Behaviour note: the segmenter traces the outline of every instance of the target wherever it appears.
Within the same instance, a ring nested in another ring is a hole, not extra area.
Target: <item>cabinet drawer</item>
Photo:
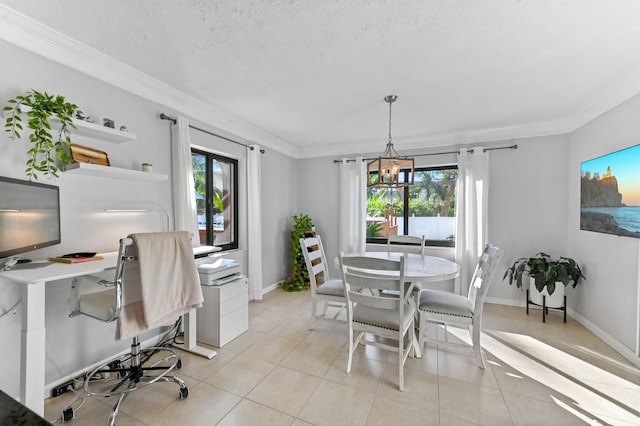
[[[243,294],[248,296],[248,283],[246,279],[241,279],[231,283],[223,285],[219,287],[220,296],[220,300],[221,304],[225,303],[226,301],[239,295]]]
[[[248,295],[245,293],[226,299],[227,300],[220,300],[220,316],[222,317],[240,308],[248,305]]]
[[[244,306],[220,318],[220,328],[219,343],[218,347],[221,347],[243,333],[248,330],[248,306]]]

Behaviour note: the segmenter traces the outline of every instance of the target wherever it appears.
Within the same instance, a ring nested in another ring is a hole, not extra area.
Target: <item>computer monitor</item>
[[[57,186],[5,177],[0,176],[0,259],[61,243],[59,188]]]

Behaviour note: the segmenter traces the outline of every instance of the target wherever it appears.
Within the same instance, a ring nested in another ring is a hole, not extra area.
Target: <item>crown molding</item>
[[[97,79],[161,105],[233,135],[287,155],[295,151],[295,147],[236,116],[192,96],[186,94],[55,30],[44,25],[0,3],[0,39],[20,47]]]
[[[422,136],[422,135],[405,138],[394,138],[394,146],[401,154],[410,150],[419,150],[427,148],[437,148],[447,146],[458,146],[488,142],[494,142],[571,133],[575,129],[571,120],[558,120],[541,123],[537,123],[520,126],[487,129],[464,132],[447,133]],[[384,150],[385,144],[380,138],[374,141],[355,143],[343,143],[312,147],[296,150],[296,158],[303,159],[320,157],[365,155],[372,152],[380,152]]]

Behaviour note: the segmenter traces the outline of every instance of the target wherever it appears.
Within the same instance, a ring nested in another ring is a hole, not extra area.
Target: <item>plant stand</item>
[[[541,304],[530,301],[530,292],[528,288],[526,291],[526,296],[527,300],[526,305],[526,314],[529,315],[529,304],[531,304],[542,307],[542,311],[543,315],[542,318],[544,324],[546,321],[546,315],[548,315],[548,309],[555,309],[563,311],[563,318],[565,324],[567,317],[566,312],[566,295],[562,295],[563,301],[562,306],[558,307],[552,307],[546,306],[546,295],[542,294],[542,302]]]

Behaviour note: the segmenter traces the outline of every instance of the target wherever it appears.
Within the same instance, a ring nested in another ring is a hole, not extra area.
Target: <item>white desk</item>
[[[20,391],[20,401],[29,408],[40,415],[44,415],[45,381],[45,347],[46,343],[45,324],[45,286],[47,282],[94,274],[115,268],[117,261],[117,252],[99,254],[105,259],[72,264],[49,262],[34,262],[23,266],[19,265],[9,271],[0,272],[1,277],[23,285],[21,291],[24,305],[22,321],[21,342]],[[196,346],[196,319],[195,310],[185,316],[184,338],[185,342],[183,349],[211,359],[216,352]],[[47,266],[38,267],[41,263]]]

